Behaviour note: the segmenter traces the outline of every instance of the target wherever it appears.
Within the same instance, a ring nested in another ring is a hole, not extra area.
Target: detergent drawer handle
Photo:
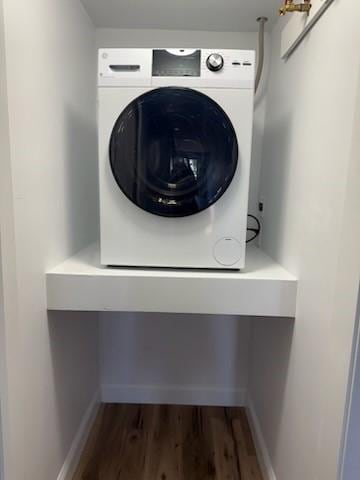
[[[117,72],[135,72],[140,70],[140,65],[128,64],[111,64],[113,65],[109,65],[109,67],[112,71]]]

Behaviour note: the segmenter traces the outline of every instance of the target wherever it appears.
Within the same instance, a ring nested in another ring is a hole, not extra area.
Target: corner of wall
[[[56,480],[73,480],[73,476],[79,463],[80,459],[94,423],[97,414],[99,410],[100,402],[100,390],[94,394],[85,412],[71,445],[59,474]]]

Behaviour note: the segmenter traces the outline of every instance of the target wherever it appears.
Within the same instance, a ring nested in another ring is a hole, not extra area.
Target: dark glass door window
[[[179,217],[194,214],[207,208],[216,202],[224,193],[230,184],[236,170],[238,157],[238,146],[235,132],[230,120],[220,106],[206,95],[188,88],[164,87],[146,93],[129,104],[118,118],[113,129],[110,141],[110,164],[116,182],[125,195],[139,207],[153,214],[170,217]]]

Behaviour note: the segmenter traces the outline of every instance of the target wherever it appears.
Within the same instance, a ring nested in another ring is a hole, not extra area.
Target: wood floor
[[[262,480],[245,410],[240,408],[170,406],[133,405],[106,404],[102,406],[73,480]]]

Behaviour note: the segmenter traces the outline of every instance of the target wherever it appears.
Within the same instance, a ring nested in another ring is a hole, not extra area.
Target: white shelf
[[[247,268],[239,272],[124,268],[109,268],[100,265],[98,244],[94,244],[86,248],[53,269],[46,273],[47,293],[47,305],[49,310],[153,312],[181,313],[224,314],[256,316],[268,316],[295,317],[296,307],[297,279],[289,273],[258,248],[250,247],[247,251]]]

